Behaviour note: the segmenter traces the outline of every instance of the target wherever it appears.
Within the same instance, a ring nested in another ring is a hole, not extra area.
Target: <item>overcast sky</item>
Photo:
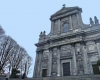
[[[49,19],[52,14],[61,9],[63,4],[66,4],[66,8],[67,7],[79,6],[83,10],[82,15],[83,22],[86,24],[89,24],[89,19],[91,16],[94,20],[94,16],[98,16],[97,17],[100,21],[100,0],[0,0],[0,24],[5,31],[7,36],[8,35],[11,36],[19,45],[25,48],[28,53],[33,59],[32,71],[31,72],[28,76],[31,77],[33,76],[34,63],[35,59],[35,54],[36,48],[34,44],[38,42],[40,32],[45,30],[47,35],[50,31],[51,25],[51,23]]]

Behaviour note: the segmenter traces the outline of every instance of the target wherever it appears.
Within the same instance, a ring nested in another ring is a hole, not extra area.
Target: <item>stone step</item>
[[[0,80],[5,80],[5,78],[1,77],[0,76]]]
[[[100,75],[88,75],[84,76],[72,76],[60,77],[50,77],[38,78],[28,78],[24,79],[25,80],[100,80]],[[23,80],[23,79],[8,79],[11,80]]]
[[[0,75],[0,80],[5,80],[5,75]]]

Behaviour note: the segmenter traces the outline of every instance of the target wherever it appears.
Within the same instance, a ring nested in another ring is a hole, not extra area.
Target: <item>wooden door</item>
[[[46,77],[47,75],[47,69],[43,69],[42,72],[42,77]]]
[[[63,63],[63,76],[70,76],[70,62],[66,63]]]
[[[98,65],[92,65],[93,69],[93,73],[96,74],[100,74],[99,68]]]

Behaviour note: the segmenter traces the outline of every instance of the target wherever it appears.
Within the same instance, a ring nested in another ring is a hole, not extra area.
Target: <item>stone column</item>
[[[79,22],[79,26],[81,26],[83,23],[82,19],[81,12],[78,13]]]
[[[60,76],[60,47],[58,47],[57,52],[57,76]]]
[[[37,72],[38,60],[38,52],[36,52],[36,56],[34,69],[33,76],[34,78],[37,77]]]
[[[77,24],[79,27],[79,17],[78,13],[76,14],[77,18]]]
[[[97,42],[96,44],[99,56],[99,60],[100,58],[100,42]]]
[[[85,48],[85,44],[82,44],[82,48],[83,56],[83,62],[84,70],[84,74],[89,74],[88,61],[87,49]]]
[[[54,21],[51,21],[51,33],[52,35],[54,31],[53,30],[54,25]]]
[[[60,18],[58,21],[58,32],[59,34],[61,30],[59,29],[61,29],[60,22]]]
[[[43,51],[39,52],[39,58],[38,69],[38,75],[36,76],[41,77],[41,67],[42,55],[43,52],[41,52]]]
[[[72,21],[71,16],[69,16],[70,24],[70,30],[74,29],[72,27]]]
[[[49,55],[50,53],[49,58],[49,72],[48,76],[51,76],[51,72],[52,66],[52,49],[49,49]]]
[[[73,75],[77,75],[77,66],[76,63],[77,65],[76,61],[76,57],[74,44],[73,43],[72,48],[73,60]]]

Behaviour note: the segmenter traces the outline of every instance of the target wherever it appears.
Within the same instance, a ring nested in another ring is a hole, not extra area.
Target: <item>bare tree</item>
[[[18,69],[19,67],[19,65],[22,60],[25,56],[27,54],[24,54],[24,48],[17,46],[15,46],[15,47],[12,59],[11,62],[13,59],[13,62],[12,63],[14,68]]]
[[[31,69],[30,68],[32,64],[32,56],[31,58],[28,54],[27,60],[27,64],[28,62],[27,67],[27,75],[30,73]]]
[[[5,33],[5,32],[1,26],[0,27],[0,35],[6,34]]]
[[[18,45],[16,41],[9,36],[7,36],[5,35],[5,31],[3,30],[1,26],[0,27],[0,71],[4,69],[5,68],[9,69],[10,72],[13,68],[17,68],[16,69],[21,71],[22,72],[26,72],[28,75],[30,67],[32,63],[32,59],[28,54],[26,50]]]
[[[27,76],[30,71],[30,67],[32,64],[32,57],[29,56],[25,50],[25,48],[22,53],[19,53],[22,55],[21,59],[17,68],[21,71],[21,75],[22,73],[26,73]]]
[[[7,36],[8,37],[5,37],[4,43],[3,41],[1,45],[0,43],[1,49],[0,54],[1,68],[2,70],[8,63],[8,62],[12,55],[10,52],[13,48],[14,45],[16,45],[16,43],[11,37]]]

